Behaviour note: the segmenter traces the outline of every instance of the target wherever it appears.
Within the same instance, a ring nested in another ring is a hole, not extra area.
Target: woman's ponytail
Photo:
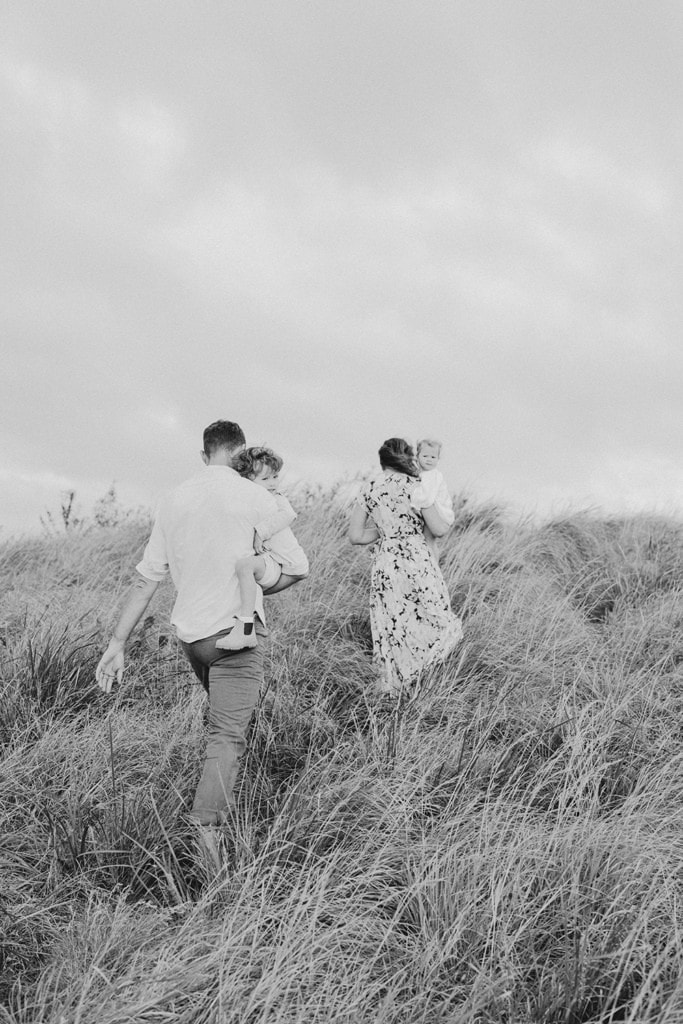
[[[403,438],[390,438],[383,443],[379,450],[379,458],[382,469],[388,469],[419,479],[419,472],[412,447]]]

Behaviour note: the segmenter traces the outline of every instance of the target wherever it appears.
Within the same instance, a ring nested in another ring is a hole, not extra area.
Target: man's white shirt
[[[240,592],[234,565],[239,558],[253,554],[254,531],[257,524],[278,511],[275,499],[266,489],[242,477],[229,466],[209,465],[202,472],[175,488],[160,502],[151,534],[137,570],[143,577],[151,581],[162,581],[169,572],[178,593],[170,620],[180,639],[189,643],[212,635],[231,626],[240,609]],[[257,588],[256,613],[265,624],[261,589]],[[274,555],[279,555],[276,534],[269,543]]]

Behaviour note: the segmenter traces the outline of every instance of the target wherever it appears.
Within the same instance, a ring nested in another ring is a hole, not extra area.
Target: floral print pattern
[[[373,657],[380,674],[382,690],[396,694],[413,682],[425,667],[444,658],[462,638],[461,622],[451,609],[447,587],[438,565],[429,550],[423,532],[423,518],[411,505],[411,496],[417,481],[401,473],[385,472],[381,478],[370,483],[360,497],[369,516],[379,530],[380,538],[374,550],[371,579],[370,613],[373,642]]]

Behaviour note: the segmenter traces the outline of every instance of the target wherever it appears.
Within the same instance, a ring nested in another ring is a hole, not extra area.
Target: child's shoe
[[[220,638],[216,642],[216,647],[225,650],[238,650],[255,647],[257,644],[257,639],[254,622],[245,622],[238,618],[231,632]]]

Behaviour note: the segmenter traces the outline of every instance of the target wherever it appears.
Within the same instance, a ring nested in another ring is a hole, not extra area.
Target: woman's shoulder
[[[374,477],[365,482],[360,491],[361,497],[377,499],[391,495],[409,494],[420,482],[419,477],[411,477],[403,473],[389,471]]]
[[[390,476],[391,485],[394,489],[402,492],[409,493],[418,485],[420,484],[420,478],[416,476],[411,476],[404,473],[395,473]]]
[[[384,474],[380,475],[373,475],[364,481],[360,489],[361,495],[369,495],[377,493],[381,488],[384,482]]]
[[[403,507],[406,503],[410,504],[415,490],[420,483],[419,478],[414,477],[401,473],[392,473],[387,475],[384,484],[383,490],[380,492],[393,508]]]

